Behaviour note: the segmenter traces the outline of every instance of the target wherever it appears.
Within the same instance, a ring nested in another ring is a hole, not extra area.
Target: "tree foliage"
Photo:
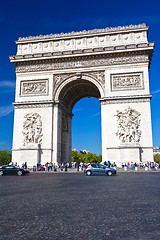
[[[7,149],[3,150],[0,150],[0,166],[9,164],[11,161],[12,155],[10,150],[5,150]]]
[[[102,155],[96,156],[98,155],[88,152],[90,153],[85,154],[79,153],[72,151],[72,162],[76,162],[78,163],[82,162],[86,163],[99,162],[99,164],[102,160]]]
[[[154,157],[154,161],[156,162],[160,162],[160,154],[155,154]]]

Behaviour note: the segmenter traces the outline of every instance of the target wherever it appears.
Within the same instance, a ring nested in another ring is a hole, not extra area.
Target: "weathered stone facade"
[[[148,27],[144,24],[134,26],[132,25],[125,27],[110,28],[79,32],[75,32],[25,38],[21,38],[16,42],[18,46],[16,55],[10,57],[11,62],[16,66],[16,84],[15,111],[13,145],[13,162],[17,162],[21,165],[25,161],[30,166],[36,165],[37,162],[45,163],[45,161],[58,163],[62,162],[71,161],[72,117],[72,109],[76,102],[85,97],[95,97],[99,99],[101,103],[102,133],[102,153],[103,161],[109,160],[118,164],[126,162],[152,161],[152,138],[150,108],[150,100],[148,70],[150,66],[154,43],[148,43],[147,38]]]

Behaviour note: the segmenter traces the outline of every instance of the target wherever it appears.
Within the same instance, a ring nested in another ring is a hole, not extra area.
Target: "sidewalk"
[[[68,168],[66,172],[65,169],[62,171],[58,168],[57,171],[52,171],[54,170],[50,171],[33,171],[33,169],[28,169],[30,172],[35,173],[49,173],[47,174],[52,173],[56,173],[54,174],[59,173],[63,173],[61,174],[70,173],[82,173],[85,171],[83,170],[76,171],[78,170],[74,168]]]
[[[84,170],[79,170],[78,172],[76,168],[68,168],[66,172],[65,170],[61,171],[60,169],[57,169],[57,171],[33,171],[33,169],[29,169],[30,172],[35,173],[46,173],[50,174],[51,173],[56,173],[54,174],[59,173],[63,174],[70,173],[84,173]],[[160,169],[159,168],[156,170],[150,169],[150,167],[148,171],[145,170],[145,168],[138,168],[137,170],[133,169],[127,168],[127,170],[124,170],[124,168],[116,168],[118,174],[119,173],[125,173],[129,172],[127,173],[134,172],[143,172],[147,173],[158,172],[160,173]]]
[[[117,172],[146,172],[146,173],[149,172],[160,172],[160,169],[159,168],[154,170],[150,168],[149,167],[147,171],[144,169],[146,168],[138,168],[137,170],[129,168],[128,167],[126,171],[124,168],[117,168]]]

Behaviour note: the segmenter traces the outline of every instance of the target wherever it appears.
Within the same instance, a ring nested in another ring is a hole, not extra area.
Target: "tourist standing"
[[[111,164],[110,162],[111,161],[107,161],[107,165],[109,169]]]
[[[27,168],[27,162],[25,162],[24,167],[26,170]]]
[[[65,164],[65,171],[67,171],[68,166],[67,165],[67,161]]]

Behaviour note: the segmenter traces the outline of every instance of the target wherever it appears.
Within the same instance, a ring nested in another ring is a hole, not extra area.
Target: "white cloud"
[[[0,107],[0,118],[4,117],[8,115],[12,112],[13,112],[14,108],[13,105],[8,105],[6,106]]]
[[[73,113],[78,112],[83,110],[83,108],[76,108],[78,109],[74,109],[73,112]]]
[[[15,88],[15,81],[1,81],[0,84],[0,88],[7,88],[5,87],[11,88]]]
[[[93,118],[101,115],[101,112],[98,112],[94,114],[87,117],[87,120],[89,118]]]
[[[160,93],[160,89],[157,90],[152,92],[151,94],[153,94]]]

